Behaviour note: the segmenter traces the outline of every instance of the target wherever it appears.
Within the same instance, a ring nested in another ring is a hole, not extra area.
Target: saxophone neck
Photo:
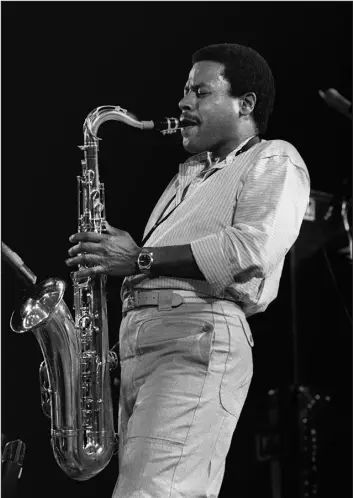
[[[124,122],[124,123],[137,128],[144,129],[144,122],[139,120],[125,109],[124,109],[119,106],[100,106],[95,109],[88,114],[84,123],[84,135],[89,141],[96,140],[100,140],[97,136],[98,130],[101,125],[106,121],[110,120],[114,120]]]
[[[181,121],[175,117],[165,117],[161,119],[153,121],[143,121],[139,120],[132,114],[119,106],[102,106],[93,110],[87,117],[84,123],[84,130],[85,144],[97,144],[99,139],[97,135],[99,128],[103,122],[110,120],[114,120],[123,122],[128,125],[145,131],[152,130],[160,131],[163,135],[174,133],[190,124],[187,120]]]

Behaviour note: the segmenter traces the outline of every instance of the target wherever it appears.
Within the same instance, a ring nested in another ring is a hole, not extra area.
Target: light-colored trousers
[[[206,303],[183,304],[168,311],[158,311],[157,307],[136,308],[127,312],[123,318],[120,329],[121,384],[119,415],[119,476],[112,498],[217,498],[225,471],[225,461],[234,431],[247,394],[252,376],[252,336],[244,315],[238,306],[229,301],[209,299]]]

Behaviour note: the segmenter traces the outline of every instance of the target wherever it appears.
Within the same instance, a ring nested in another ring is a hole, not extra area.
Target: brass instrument
[[[109,350],[108,323],[105,286],[107,276],[101,275],[78,281],[73,279],[75,320],[64,301],[65,282],[52,278],[38,284],[25,296],[20,305],[14,312],[11,319],[11,329],[18,333],[33,332],[40,346],[44,359],[40,367],[40,378],[42,407],[45,414],[51,418],[51,442],[55,458],[62,470],[71,478],[83,481],[91,478],[107,466],[116,448],[109,368],[117,364],[117,355]],[[108,120],[116,120],[143,130],[158,130],[165,134],[174,132],[187,125],[187,121],[180,124],[177,118],[166,118],[158,122],[138,120],[122,108],[113,106],[96,107],[87,117],[84,123],[84,145],[79,147],[85,152],[82,164],[82,176],[78,177],[78,231],[101,233],[105,228],[105,212],[104,185],[99,181],[98,160],[98,130],[101,124]]]

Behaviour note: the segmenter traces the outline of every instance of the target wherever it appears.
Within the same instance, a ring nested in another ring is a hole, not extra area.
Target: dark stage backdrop
[[[273,70],[277,89],[276,103],[266,138],[288,140],[299,150],[310,171],[313,189],[331,194],[339,205],[343,180],[351,181],[351,122],[326,106],[317,91],[333,87],[351,101],[352,3],[346,2],[2,2],[2,240],[18,253],[41,280],[56,275],[69,283],[69,272],[64,263],[69,245],[68,236],[76,231],[76,176],[80,174],[82,127],[86,115],[97,106],[111,104],[122,106],[143,119],[179,115],[178,105],[191,64],[191,53],[209,43],[232,42],[250,45],[265,57]],[[320,466],[320,496],[350,496],[351,414],[351,324],[342,305],[350,288],[350,265],[338,257],[333,234],[342,233],[339,215],[329,221],[336,225],[321,238],[302,238],[302,247],[313,243],[313,248],[292,271],[287,261],[278,298],[265,313],[249,319],[255,338],[255,367],[254,380],[230,451],[221,497],[236,498],[272,497],[270,471],[256,453],[256,434],[267,414],[268,389],[288,389],[293,383],[294,361],[299,366],[297,382],[331,396],[330,407],[321,409],[322,443]],[[54,462],[49,441],[49,421],[41,412],[37,369],[42,359],[39,347],[32,335],[18,336],[10,331],[9,319],[21,293],[21,285],[10,269],[2,264],[2,431],[8,440],[19,438],[27,443],[22,482],[23,496],[110,497],[117,475],[117,458],[113,459],[105,471],[88,483],[77,483],[68,479]],[[155,133],[143,133],[115,121],[101,126],[100,172],[106,187],[107,218],[112,225],[128,231],[138,242],[153,205],[186,156],[179,136],[164,137]],[[108,287],[111,344],[116,342],[120,319],[119,280],[110,279]],[[72,305],[71,286],[65,295],[67,303]],[[329,269],[322,248],[327,248],[331,264]],[[293,311],[293,293],[296,284],[297,307]],[[297,333],[297,357],[293,343],[293,332]],[[330,267],[339,280],[334,286]],[[293,316],[297,317],[297,330],[293,331]]]

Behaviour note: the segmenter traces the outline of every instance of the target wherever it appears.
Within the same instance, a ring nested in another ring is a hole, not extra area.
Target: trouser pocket
[[[223,407],[227,412],[238,418],[239,417],[247,395],[252,377],[253,372],[252,349],[253,341],[250,329],[245,319],[239,316],[230,316],[224,315],[225,325],[227,328],[229,344],[229,351],[225,363],[225,368],[220,387],[220,400]]]
[[[180,356],[205,365],[208,365],[212,348],[212,343],[214,331],[214,325],[211,320],[207,320],[203,317],[173,316],[167,316],[163,317],[158,317],[148,320],[141,324],[138,332],[136,348],[137,355],[157,355],[161,354],[165,358],[168,354],[173,355],[175,361]]]

